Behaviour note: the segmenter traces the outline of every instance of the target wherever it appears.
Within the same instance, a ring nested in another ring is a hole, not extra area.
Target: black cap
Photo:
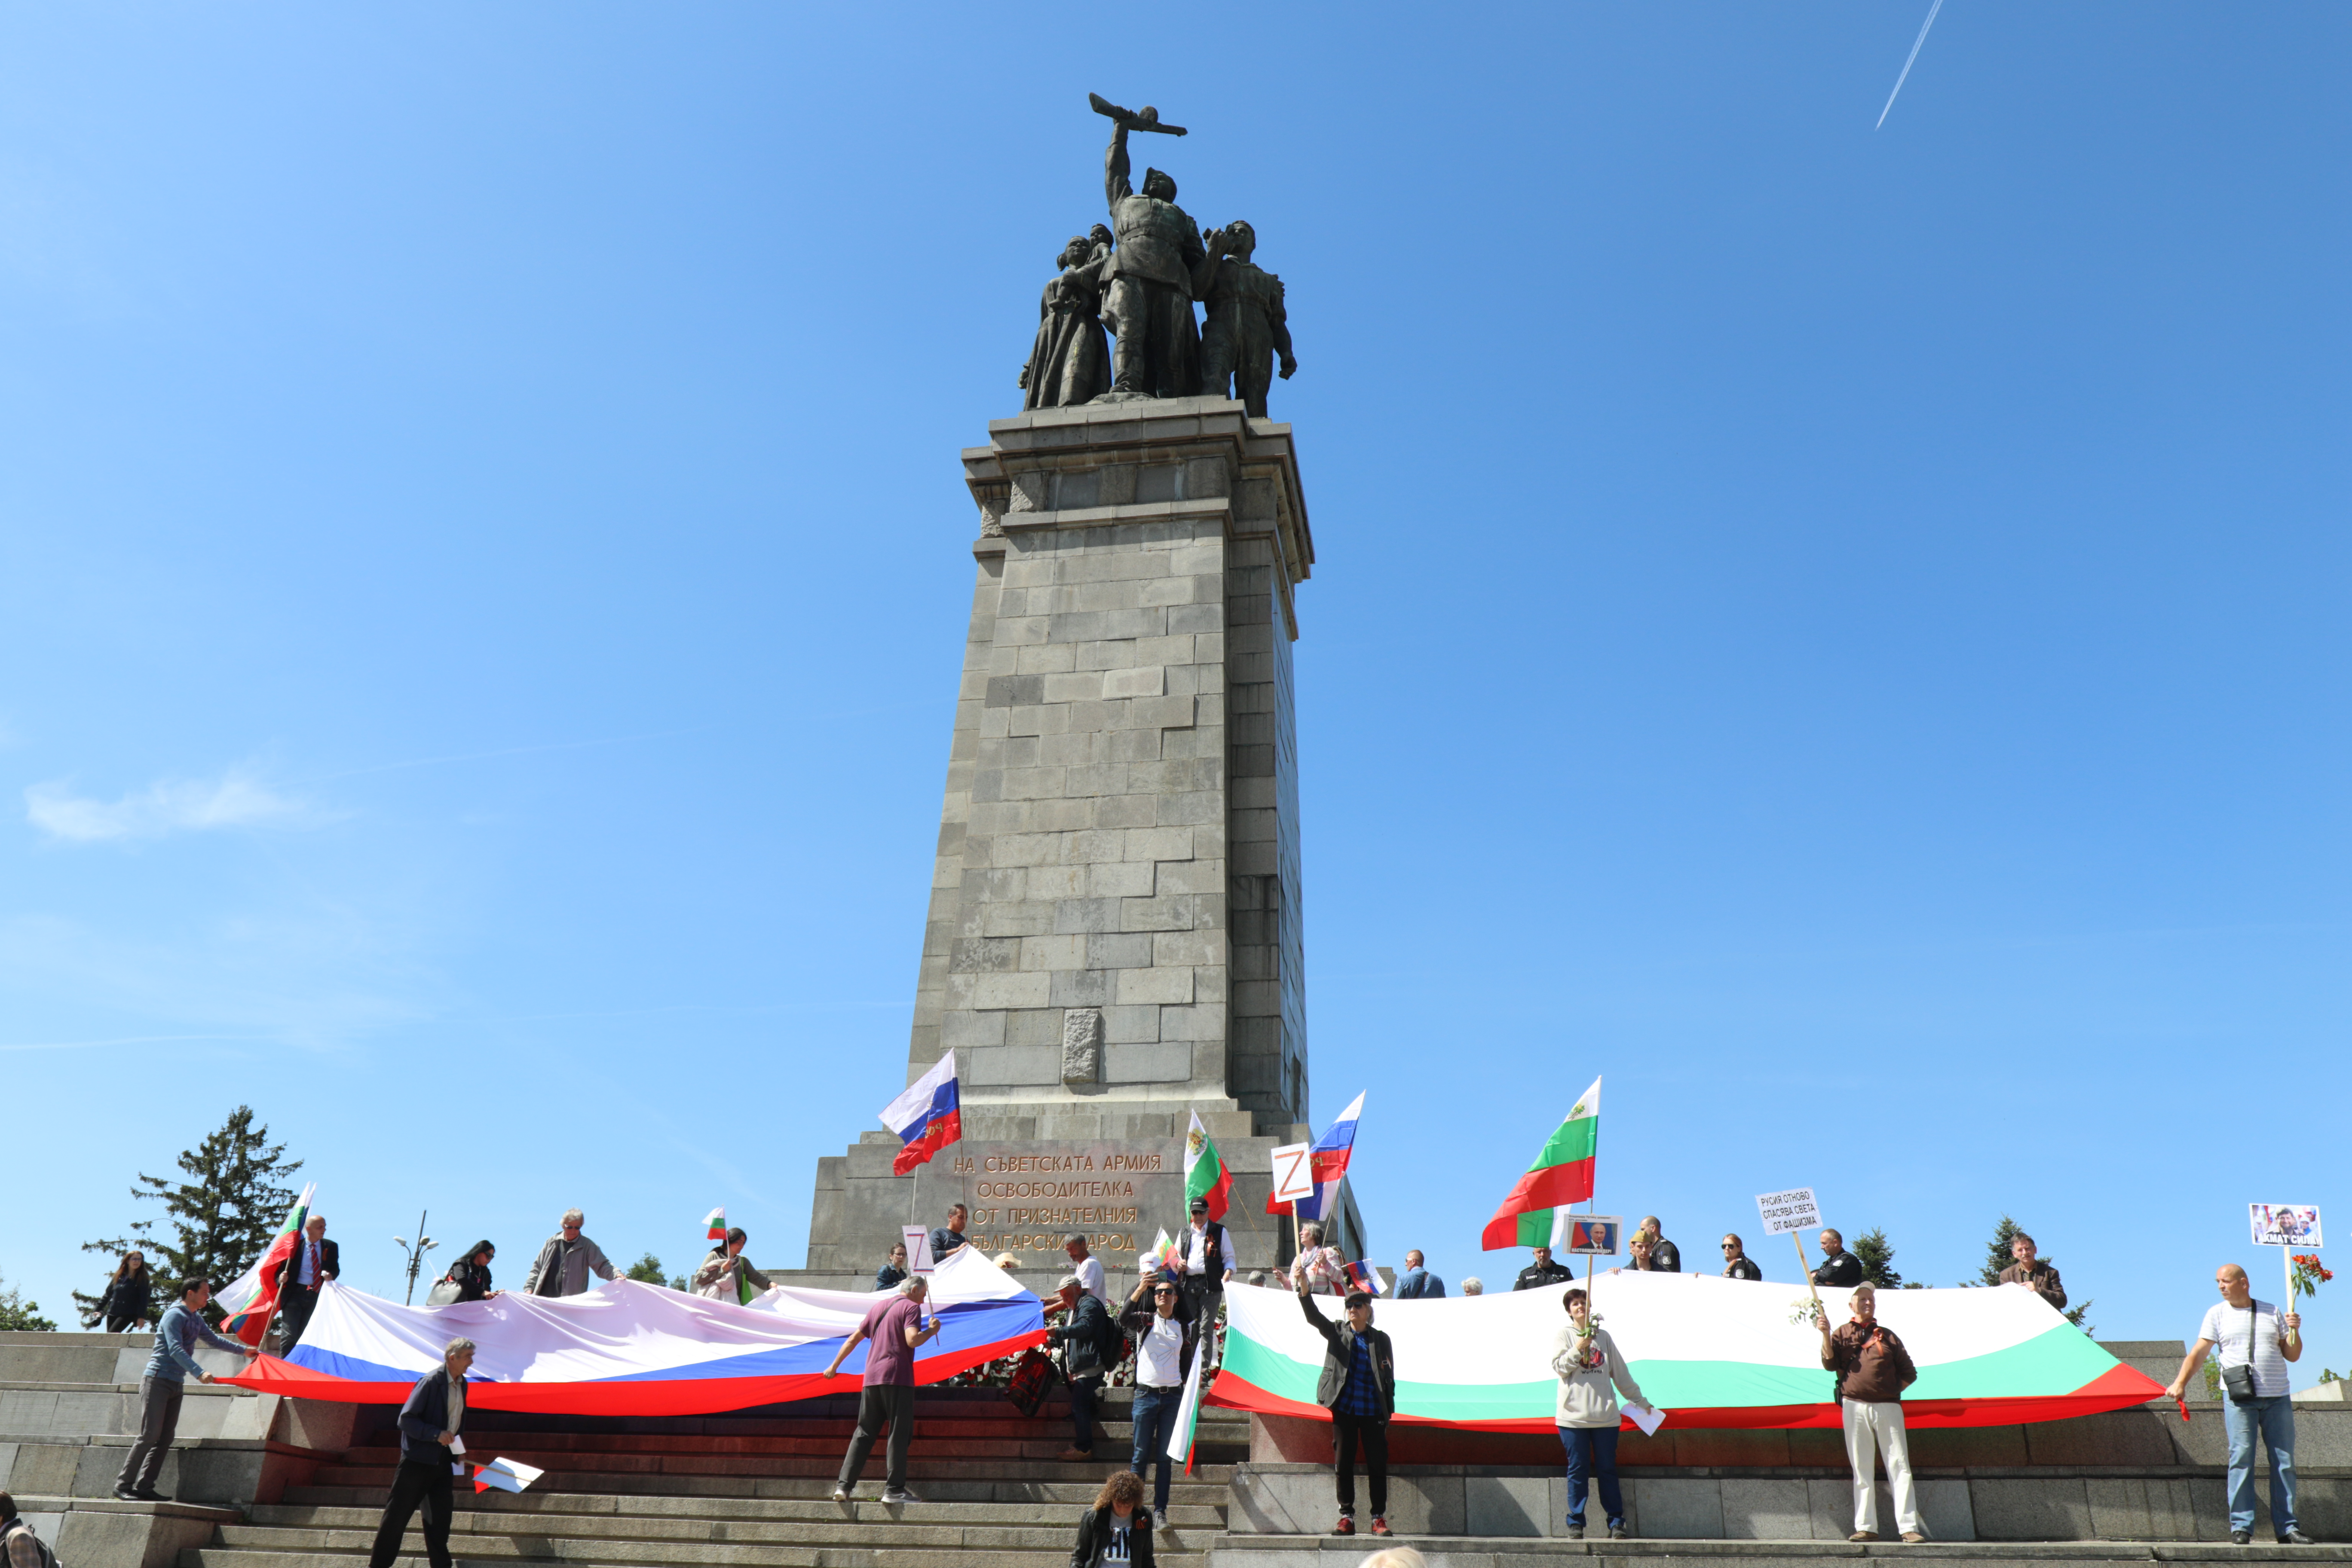
[[[1192,1213],[1206,1213],[1210,1205],[1204,1197],[1196,1197],[1192,1200],[1190,1206]]]

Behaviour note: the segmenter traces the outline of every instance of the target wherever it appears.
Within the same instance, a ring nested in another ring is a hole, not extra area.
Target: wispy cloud
[[[272,789],[246,769],[231,769],[215,779],[161,779],[142,790],[110,802],[76,794],[68,781],[51,781],[25,789],[27,821],[53,838],[76,844],[153,839],[178,834],[266,825],[296,826],[319,819],[320,815],[305,802]]]

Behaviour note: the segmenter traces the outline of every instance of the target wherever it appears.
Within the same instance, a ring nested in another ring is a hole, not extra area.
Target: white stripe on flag
[[[1200,1405],[1202,1371],[1209,1348],[1209,1337],[1213,1331],[1213,1325],[1205,1327],[1184,1386],[1167,1451],[1168,1458],[1183,1465],[1188,1472]]]

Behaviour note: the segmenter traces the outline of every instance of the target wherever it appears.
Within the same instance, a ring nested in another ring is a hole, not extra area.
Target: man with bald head
[[[2254,1299],[2245,1269],[2234,1263],[2221,1266],[2214,1279],[2221,1299],[2206,1314],[2197,1340],[2166,1394],[2176,1400],[2183,1398],[2189,1380],[2210,1352],[2217,1352],[2224,1385],[2223,1413],[2228,1437],[2228,1497],[2231,1541],[2238,1545],[2251,1543],[2256,1503],[2252,1472],[2257,1435],[2269,1449],[2270,1503],[2274,1537],[2280,1544],[2311,1544],[2296,1526],[2294,1415],[2286,1364],[2301,1358],[2300,1315]]]

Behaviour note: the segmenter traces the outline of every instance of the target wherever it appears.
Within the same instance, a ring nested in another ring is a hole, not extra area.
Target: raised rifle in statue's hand
[[[1110,103],[1099,95],[1089,92],[1089,100],[1094,111],[1109,118],[1130,131],[1150,132],[1181,136],[1188,134],[1185,127],[1160,123],[1157,109],[1148,105],[1139,111],[1132,111]]]

